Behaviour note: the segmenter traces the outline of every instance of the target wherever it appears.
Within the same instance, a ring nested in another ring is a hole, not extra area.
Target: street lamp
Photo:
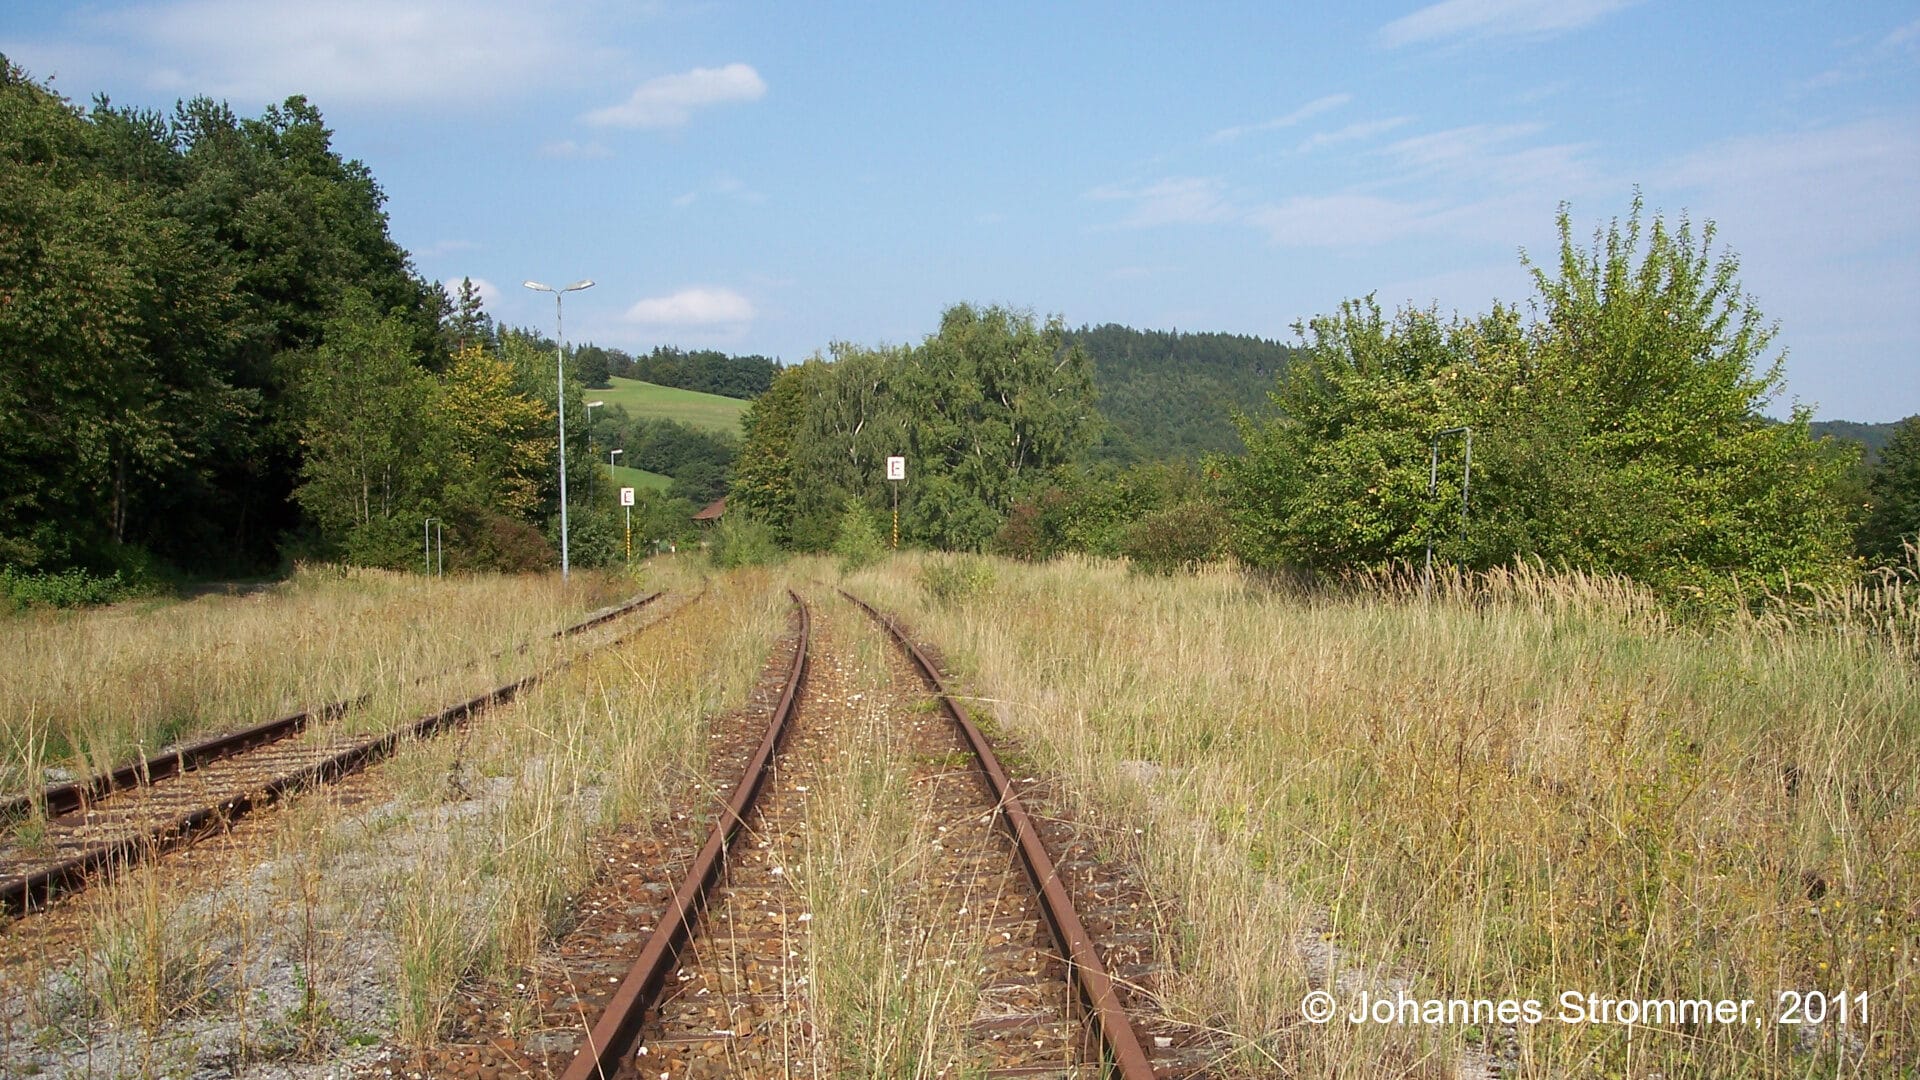
[[[587,448],[591,453],[591,427],[592,421],[591,412],[594,408],[604,406],[604,401],[597,400],[584,402],[587,413],[586,428],[586,440]],[[590,473],[589,480],[589,503],[591,506],[593,495],[594,478]]]
[[[610,478],[615,464],[614,459],[618,456],[623,454],[625,450],[618,448],[612,448],[609,453],[609,458]]]
[[[556,359],[559,443],[559,494],[561,517],[561,546],[563,581],[569,578],[568,528],[567,505],[564,403],[564,339],[562,301],[564,293],[592,288],[594,281],[583,279],[557,290],[547,285],[529,280],[522,283],[528,289],[555,294],[556,304]]]

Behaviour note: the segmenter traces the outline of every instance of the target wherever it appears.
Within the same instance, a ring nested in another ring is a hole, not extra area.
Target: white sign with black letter
[[[635,488],[631,487],[622,487],[620,490],[620,505],[627,507],[635,505]]]
[[[906,460],[904,456],[889,456],[886,460],[886,479],[890,481],[904,481],[906,473]]]

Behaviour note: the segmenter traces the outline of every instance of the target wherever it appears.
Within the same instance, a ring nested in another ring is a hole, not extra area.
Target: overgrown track
[[[802,641],[780,700],[752,762],[642,951],[563,1078],[590,1080],[645,1074],[697,1075],[814,1075],[821,1065],[809,1025],[781,1018],[810,987],[781,970],[804,948],[806,912],[788,914],[782,894],[782,864],[793,865],[794,851],[780,852],[794,834],[808,833],[804,792],[835,766],[821,715],[835,705],[809,687],[803,730],[788,735],[810,664],[811,620],[798,596],[802,614]],[[944,705],[949,735],[929,714],[912,721],[915,754],[937,762],[956,734],[978,772],[979,785],[936,765],[927,809],[955,826],[937,828],[948,865],[941,875],[963,900],[947,933],[987,930],[993,942],[982,962],[1001,1010],[973,1019],[988,1075],[1109,1076],[1148,1080],[1156,1075],[1032,822],[987,741],[942,685],[937,670],[891,622],[856,598],[847,596],[889,633]],[[755,805],[777,753],[788,739],[798,740],[780,760],[772,807]],[[1082,1058],[1074,1047],[1088,1030],[1097,1038],[1096,1065],[1062,1065]],[[1068,998],[1080,999],[1087,1028],[1069,1017]],[[989,821],[998,819],[1012,840],[994,840]],[[727,900],[710,894],[724,873]],[[737,845],[744,827],[757,842]],[[811,1069],[793,1057],[812,1053]],[[704,910],[705,931],[694,939]]]
[[[842,590],[841,594],[881,625],[910,658],[921,674],[935,689],[944,709],[969,746],[996,805],[1000,821],[1014,839],[1024,869],[1040,900],[1040,910],[1062,955],[1066,959],[1075,989],[1099,1035],[1104,1054],[1116,1075],[1126,1080],[1153,1080],[1154,1069],[1081,920],[1035,824],[982,732],[947,688],[935,664],[890,618],[860,599]]]
[[[0,908],[19,915],[38,909],[58,893],[82,886],[89,875],[101,869],[136,862],[218,828],[293,791],[340,778],[390,754],[406,738],[425,737],[512,698],[577,661],[575,656],[385,733],[327,745],[303,745],[285,742],[305,729],[315,716],[329,718],[343,714],[367,696],[262,724],[122,768],[50,799],[45,836],[30,848],[16,841],[6,853],[12,864],[0,878]],[[552,635],[563,639],[608,623],[652,603],[664,594],[657,591],[595,614]],[[601,649],[626,641],[643,627],[610,639]]]
[[[151,783],[302,733],[316,719],[323,722],[337,718],[369,701],[371,694],[363,694],[353,698],[302,711],[136,761],[87,780],[46,786],[37,798],[28,792],[0,799],[0,821],[27,815],[37,801],[49,817],[76,812],[114,792]],[[657,590],[595,613],[550,635],[553,640],[573,636],[618,618],[657,600],[662,594]],[[529,646],[522,644],[517,651],[525,653]],[[488,658],[497,659],[504,649]]]
[[[719,877],[727,853],[758,796],[785,732],[808,667],[812,617],[806,604],[793,592],[788,592],[800,613],[800,638],[792,664],[762,740],[708,838],[600,1019],[590,1028],[586,1043],[563,1074],[563,1080],[583,1080],[613,1075],[621,1059],[629,1054],[643,1019],[689,938],[710,890]]]

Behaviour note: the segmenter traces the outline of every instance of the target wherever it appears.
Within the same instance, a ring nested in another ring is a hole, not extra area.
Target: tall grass
[[[305,570],[272,591],[248,596],[207,596],[188,602],[142,603],[75,613],[35,613],[0,620],[0,791],[22,791],[43,784],[49,766],[83,777],[175,743],[372,691],[397,691],[428,675],[477,662],[492,652],[542,637],[584,612],[635,591],[632,582],[581,574],[569,588],[550,578],[463,577],[436,579],[374,571]],[[509,654],[507,666],[532,662]],[[447,687],[426,687],[428,697]]]
[[[856,574],[852,587],[909,616],[962,668],[1004,729],[1077,791],[1086,812],[1119,828],[1145,827],[1141,850],[1156,886],[1180,898],[1189,921],[1169,1008],[1197,1023],[1219,1023],[1242,1036],[1250,1069],[1282,1059],[1335,1076],[1445,1070],[1468,1045],[1505,1041],[1521,1075],[1873,1075],[1915,1066],[1920,1049],[1920,674],[1899,620],[1910,593],[1798,597],[1802,617],[1788,619],[1779,597],[1766,614],[1705,628],[1670,626],[1650,600],[1620,582],[1516,570],[1482,581],[1388,582],[1307,596],[1226,570],[1154,580],[1106,563],[999,564],[991,586],[956,604],[934,597],[914,559]],[[1752,998],[1770,1022],[1785,990],[1867,994],[1867,1026],[1715,1025],[1686,1031],[1593,1023],[1521,1025],[1511,1038],[1480,1025],[1422,1029],[1300,1024],[1295,1002],[1323,982],[1350,996],[1368,982],[1431,997],[1542,999],[1554,1015],[1564,990],[1620,998]],[[1894,618],[1893,632],[1862,632],[1861,610]]]
[[[396,984],[400,1035],[415,1046],[429,1046],[439,1037],[457,988],[465,981],[533,977],[534,960],[544,946],[570,927],[575,899],[593,879],[591,844],[599,834],[665,813],[666,793],[706,774],[705,717],[743,703],[771,646],[786,625],[787,599],[766,574],[734,574],[635,645],[597,657],[531,692],[508,712],[482,726],[470,745],[449,740],[416,760],[416,798],[446,798],[446,777],[466,777],[465,788],[495,784],[505,791],[468,814],[448,815],[435,826],[410,832],[404,841],[414,858],[392,878],[389,924],[396,944]]]
[[[797,881],[812,922],[807,963],[807,1015],[826,1074],[838,1077],[927,1077],[964,1075],[966,1030],[980,996],[981,929],[964,914],[991,910],[996,897],[975,896],[949,881],[952,857],[940,847],[940,812],[926,805],[939,782],[915,774],[928,764],[918,760],[899,711],[913,689],[890,685],[891,645],[847,605],[834,600],[819,616],[853,670],[845,683],[827,684],[816,674],[815,683],[853,692],[847,702],[826,704],[825,711],[839,714],[831,746],[845,748],[844,766],[831,767],[808,794],[806,847]]]

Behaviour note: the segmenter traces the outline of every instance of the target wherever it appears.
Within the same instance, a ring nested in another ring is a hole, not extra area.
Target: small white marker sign
[[[890,481],[904,481],[906,474],[906,458],[902,456],[889,456],[886,460],[886,479]]]
[[[620,505],[625,506],[631,506],[635,505],[635,488],[631,487],[622,487],[620,490]]]

